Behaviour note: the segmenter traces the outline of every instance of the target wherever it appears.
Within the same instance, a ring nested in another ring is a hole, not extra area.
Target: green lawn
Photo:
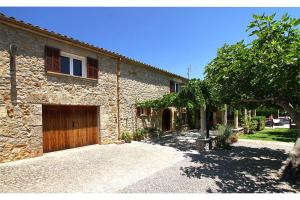
[[[239,136],[239,138],[244,139],[263,140],[271,141],[290,142],[295,142],[297,138],[299,132],[296,129],[280,128],[269,129],[265,128],[264,130],[257,132],[254,134],[243,134]]]

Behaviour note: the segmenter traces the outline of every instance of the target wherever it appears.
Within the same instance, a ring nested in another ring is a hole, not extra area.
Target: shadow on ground
[[[195,140],[199,135],[201,133],[195,132],[191,132],[187,135],[176,132],[174,133],[166,134],[156,138],[150,138],[144,142],[146,142],[146,143],[162,145],[162,146],[166,146],[174,148],[177,150],[187,152],[194,150],[196,150],[195,144]]]
[[[266,192],[270,192],[279,193],[300,191],[300,186],[280,181],[276,174],[282,166],[282,162],[286,160],[287,154],[284,150],[264,147],[233,146],[231,150],[215,150],[198,153],[192,153],[191,150],[196,150],[194,143],[189,142],[189,140],[178,140],[178,134],[174,135],[167,135],[160,138],[148,141],[149,143],[172,147],[180,151],[184,151],[186,153],[186,157],[190,160],[192,166],[185,166],[180,168],[182,175],[191,178],[209,178],[213,179],[218,188],[210,189],[210,188],[205,192],[252,193],[257,192],[261,193]]]
[[[208,152],[204,152],[200,154],[186,154],[191,160],[191,162],[198,164],[188,167],[182,167],[181,170],[183,175],[191,178],[198,178],[200,179],[204,177],[213,179],[218,187],[217,192],[238,192],[242,193],[265,192],[274,192],[278,193],[287,192],[294,192],[288,187],[284,187],[283,185],[288,183],[280,182],[276,174],[282,165],[282,161],[286,159],[287,155],[283,150],[266,148],[253,148],[241,146],[237,146],[230,150],[215,150]],[[293,185],[294,189],[299,190],[299,185]],[[213,192],[210,188],[206,192]]]

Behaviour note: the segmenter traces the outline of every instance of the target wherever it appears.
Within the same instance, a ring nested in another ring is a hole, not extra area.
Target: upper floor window
[[[172,92],[178,93],[180,90],[180,84],[172,80],[170,82],[170,93],[174,93]]]
[[[61,52],[60,57],[60,72],[65,74],[69,74],[74,76],[87,77],[86,71],[87,73],[86,64],[86,59],[83,57],[67,53],[63,52]]]
[[[59,49],[45,46],[45,66],[47,70],[48,71],[60,73],[67,74],[75,76],[91,78],[96,79],[98,78],[98,60],[91,58],[87,58],[80,56],[60,51]]]

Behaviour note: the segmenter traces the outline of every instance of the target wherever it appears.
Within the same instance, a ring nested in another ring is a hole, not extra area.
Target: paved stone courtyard
[[[160,139],[144,142],[134,142],[130,144],[116,145],[97,145],[49,153],[42,157],[0,164],[0,192],[83,192],[126,193],[200,193],[223,192],[300,192],[299,186],[292,186],[284,182],[280,182],[276,176],[276,172],[281,166],[282,161],[286,159],[287,153],[292,147],[292,143],[269,142],[242,140],[235,144],[232,150],[215,150],[198,153],[194,147],[195,140],[198,136],[194,131],[186,134],[179,133],[174,135],[167,135]]]

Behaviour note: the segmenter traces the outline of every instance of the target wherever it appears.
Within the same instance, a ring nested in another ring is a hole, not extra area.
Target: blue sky
[[[102,7],[94,8],[5,8],[1,7],[0,12],[13,17],[72,37],[107,49],[155,66],[180,75],[187,77],[187,67],[191,65],[191,78],[203,78],[204,67],[216,56],[216,50],[225,43],[234,43],[243,39],[246,39],[248,35],[245,31],[246,27],[252,19],[252,14],[260,14],[265,13],[270,14],[275,12],[280,16],[287,12],[293,17],[300,18],[300,8],[104,8]]]

